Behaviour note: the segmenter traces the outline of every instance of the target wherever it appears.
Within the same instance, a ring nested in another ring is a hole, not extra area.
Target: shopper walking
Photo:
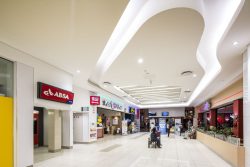
[[[169,138],[170,132],[171,126],[170,128],[170,123],[167,123],[167,127],[168,135]]]

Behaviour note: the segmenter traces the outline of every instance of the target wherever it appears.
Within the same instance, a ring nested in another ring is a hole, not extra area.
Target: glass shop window
[[[7,60],[0,57],[0,96],[9,97],[13,97],[13,62]]]

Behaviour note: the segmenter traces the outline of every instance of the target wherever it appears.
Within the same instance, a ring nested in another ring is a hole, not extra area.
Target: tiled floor
[[[74,149],[68,150],[64,150],[59,153],[47,153],[47,148],[42,148],[35,150],[35,160],[37,163],[33,166],[38,167],[112,167],[229,167],[231,166],[202,144],[195,140],[186,140],[177,136],[172,136],[168,139],[167,136],[162,136],[162,142],[163,146],[161,149],[147,148],[147,139],[149,134],[142,133],[138,133],[127,136],[107,136],[97,142],[90,144],[80,144],[74,145]]]

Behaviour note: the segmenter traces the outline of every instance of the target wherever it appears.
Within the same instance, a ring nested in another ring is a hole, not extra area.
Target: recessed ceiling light
[[[78,73],[82,72],[80,70],[76,70],[76,73],[80,74]]]
[[[143,63],[143,59],[141,58],[139,58],[138,61],[139,64],[142,64]]]
[[[195,78],[196,76],[197,78],[197,74],[196,74],[191,75]]]
[[[236,40],[234,43],[233,41],[233,45],[236,46],[239,44]]]
[[[184,100],[185,99],[188,97],[184,96]]]

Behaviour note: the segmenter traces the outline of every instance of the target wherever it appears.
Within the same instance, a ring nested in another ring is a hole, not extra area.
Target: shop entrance
[[[115,135],[117,134],[121,134],[122,126],[122,116],[121,112],[117,111],[114,111],[109,109],[99,108],[98,106],[97,111],[97,138],[101,138],[104,137],[104,134],[111,134]]]
[[[33,118],[33,126],[34,132],[33,130],[34,140],[34,147],[40,147],[44,145],[44,108],[40,107],[34,107]]]

